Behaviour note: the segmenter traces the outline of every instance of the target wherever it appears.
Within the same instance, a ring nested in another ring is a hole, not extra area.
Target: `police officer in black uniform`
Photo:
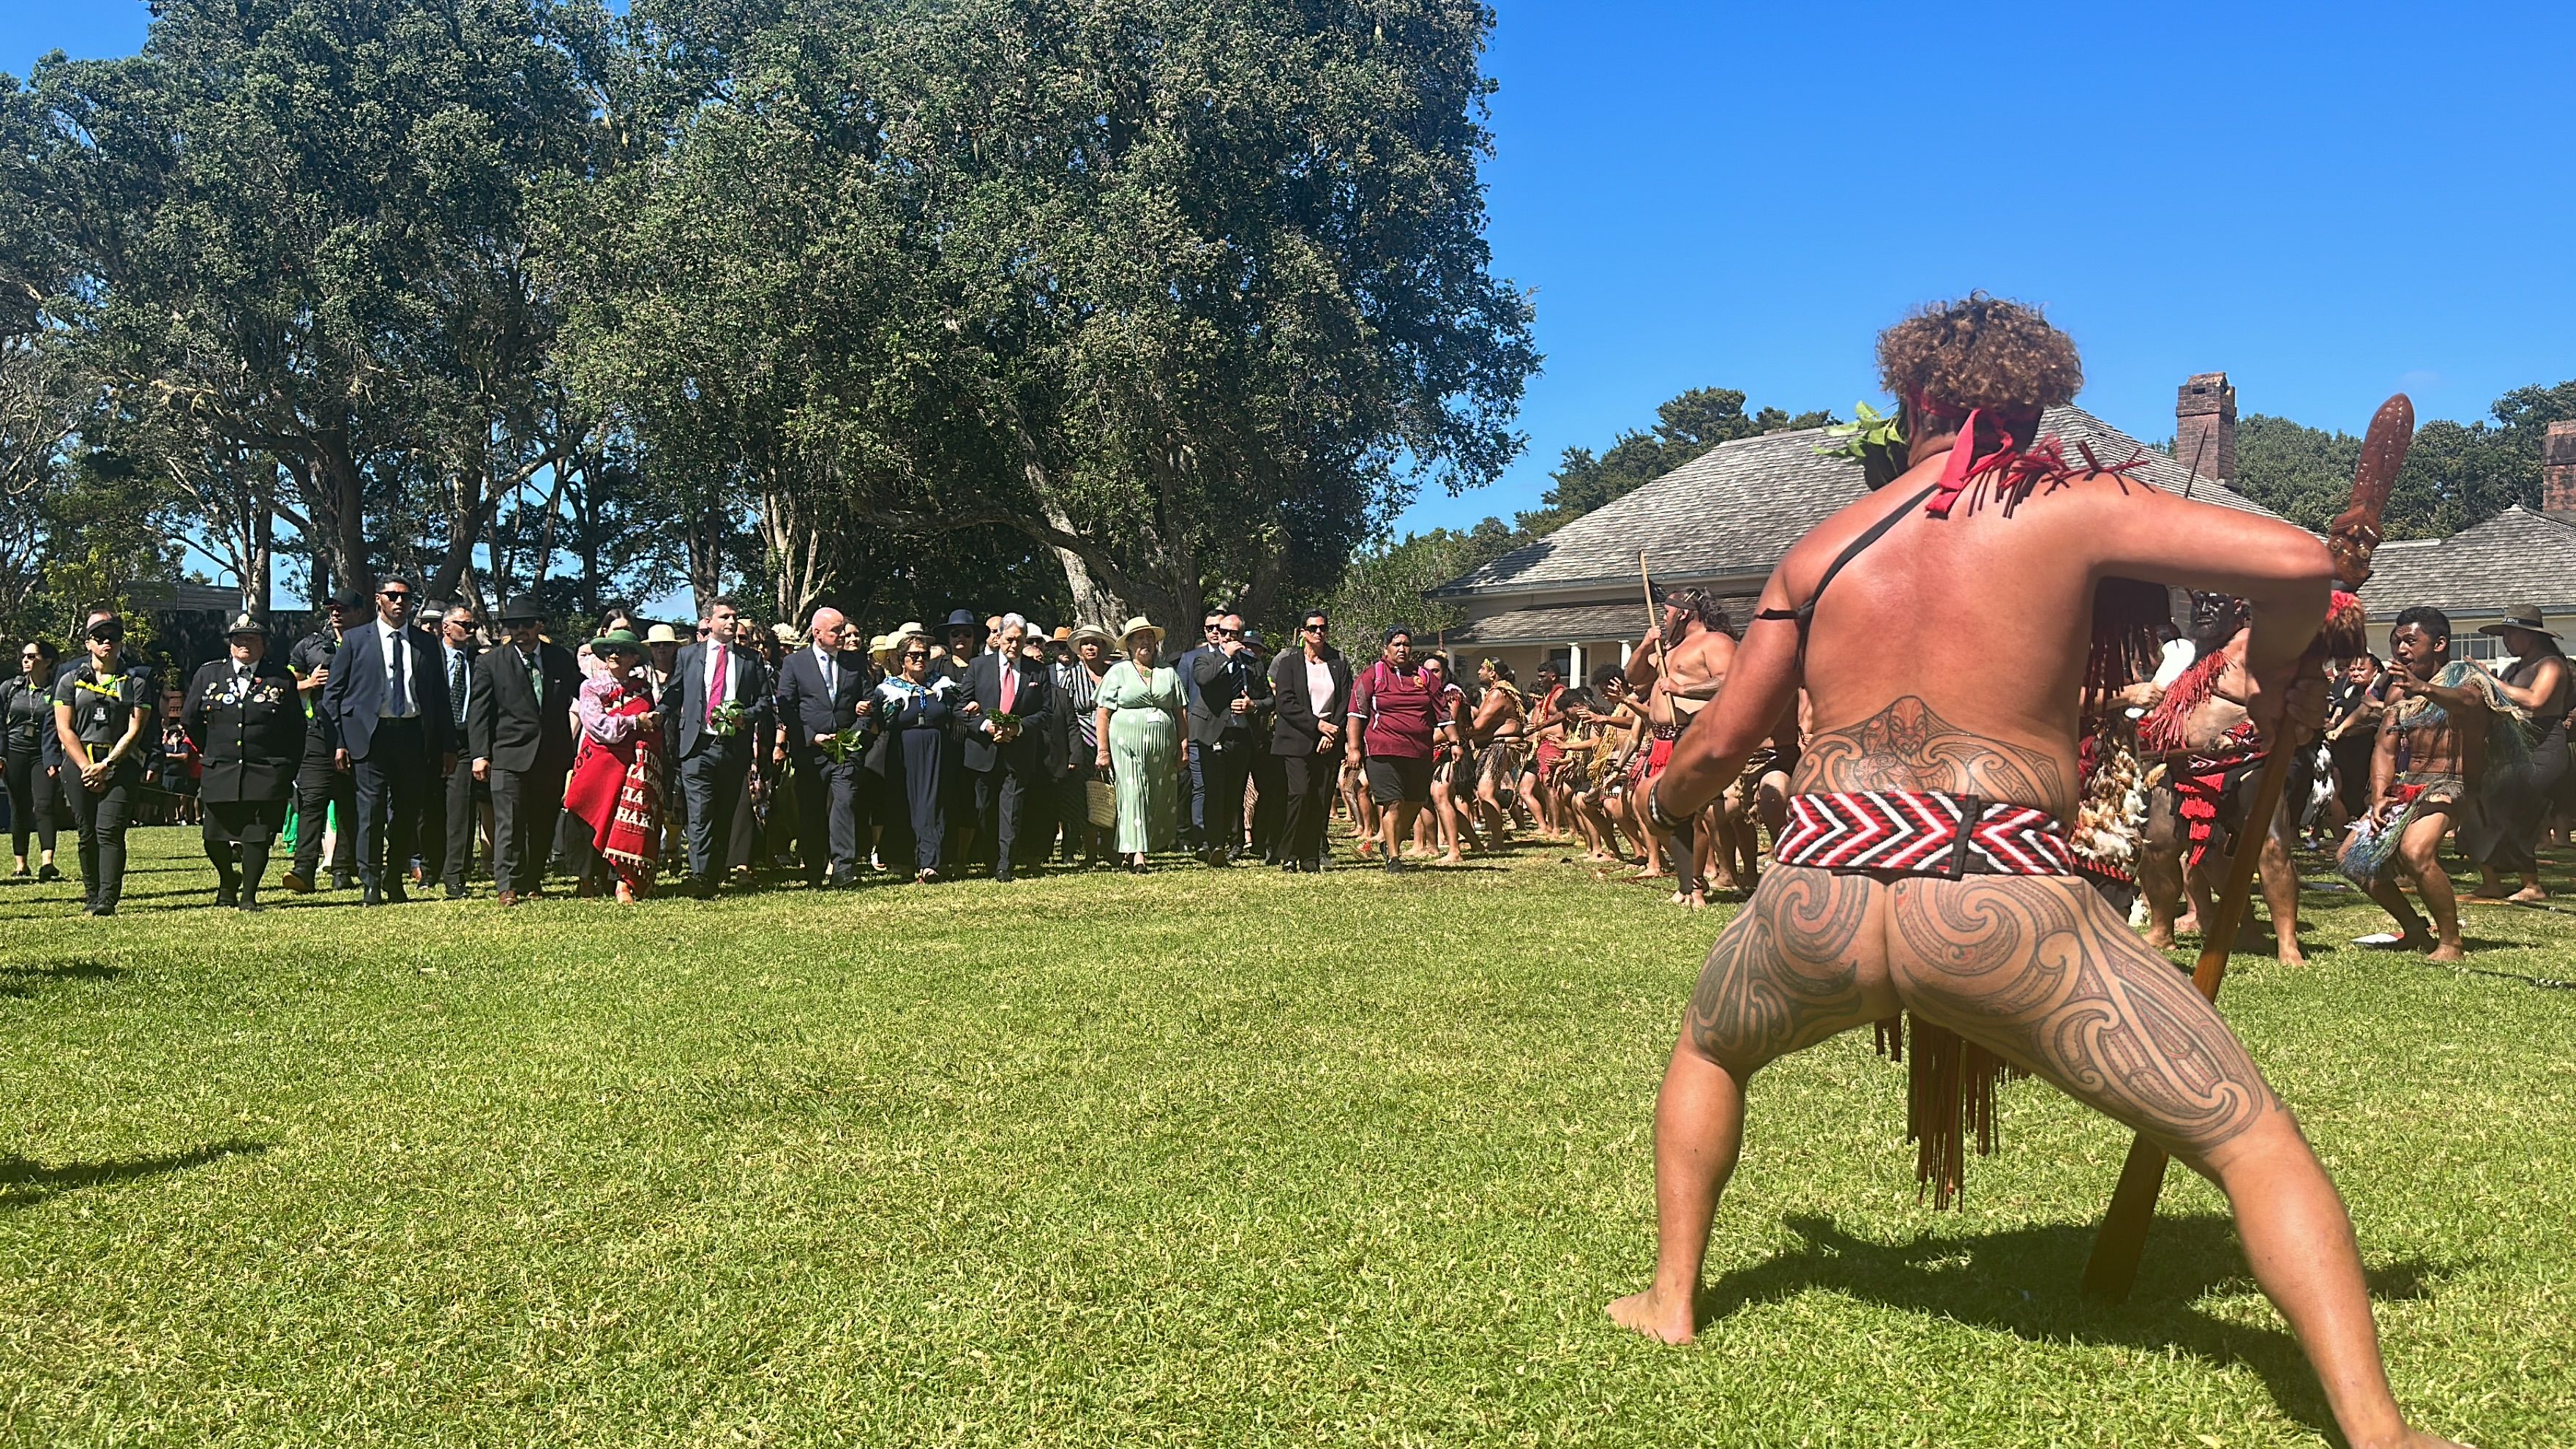
[[[306,746],[307,725],[294,676],[267,658],[268,635],[259,620],[244,612],[229,626],[229,658],[204,664],[191,681],[182,708],[182,721],[204,764],[201,787],[204,847],[219,877],[216,905],[259,911],[258,893],[274,837],[282,829]]]
[[[123,624],[112,612],[93,611],[86,628],[87,658],[58,677],[55,692],[56,727],[64,758],[64,782],[78,829],[78,849],[86,892],[85,913],[95,916],[115,915],[126,865],[126,836],[144,779],[145,734],[151,722],[149,666],[122,656]]]
[[[359,626],[372,612],[366,594],[352,590],[329,601],[330,624],[296,642],[287,660],[295,677],[307,724],[294,793],[297,835],[293,860],[280,885],[296,894],[312,892],[319,871],[328,811],[337,806],[339,829],[331,867],[334,888],[352,889],[356,864],[356,803],[354,774],[335,765],[336,737],[318,707],[333,659],[345,630]]]

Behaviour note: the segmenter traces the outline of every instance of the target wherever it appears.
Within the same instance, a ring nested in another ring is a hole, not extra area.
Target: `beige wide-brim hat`
[[[908,621],[898,626],[888,637],[897,641],[911,637],[928,637],[928,631],[924,625],[918,621]]]
[[[677,644],[684,642],[669,623],[659,623],[652,625],[644,640],[648,645]]]
[[[898,641],[895,635],[880,634],[872,637],[869,647],[870,656],[881,661],[894,652]]]
[[[2539,634],[2555,639],[2561,636],[2546,628],[2541,610],[2536,604],[2520,603],[2508,607],[2498,623],[2482,626],[2478,632],[2482,634],[2500,636],[2511,628]]]
[[[1084,624],[1071,629],[1069,636],[1070,642],[1077,644],[1087,639],[1094,640],[1108,646],[1115,647],[1118,642],[1105,627],[1094,624]]]
[[[1150,634],[1158,646],[1165,636],[1165,630],[1151,622],[1146,616],[1132,616],[1122,627],[1117,640],[1118,646],[1122,651],[1132,649],[1132,641],[1140,634]]]

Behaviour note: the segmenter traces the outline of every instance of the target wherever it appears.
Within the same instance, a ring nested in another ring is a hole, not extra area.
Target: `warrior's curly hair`
[[[1877,349],[1883,384],[1901,400],[1920,395],[1954,407],[2033,409],[2067,402],[2082,388],[2082,368],[2073,340],[2046,321],[2039,309],[1977,292],[1959,301],[1927,305],[1879,335]]]

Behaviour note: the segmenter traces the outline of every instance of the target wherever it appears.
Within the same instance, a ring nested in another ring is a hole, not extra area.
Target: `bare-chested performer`
[[[2073,344],[2030,309],[1980,296],[1911,317],[1879,339],[1884,382],[1902,399],[1909,467],[1892,485],[1841,510],[1792,548],[1770,577],[1721,699],[1683,739],[1652,803],[1658,825],[1703,809],[1770,732],[1803,680],[1814,718],[1776,865],[1709,954],[1663,1082],[1656,1114],[1657,1269],[1650,1289],[1609,1305],[1617,1322],[1666,1341],[1689,1340],[1710,1222],[1741,1145],[1746,1081],[1773,1058],[1906,1012],[1918,1062],[1932,1033],[1951,1034],[1954,1067],[1983,1052],[2038,1075],[2150,1138],[2216,1182],[2229,1197],[2255,1278],[2295,1329],[2353,1446],[2440,1444],[2406,1429],[2387,1384],[2350,1219],[2297,1125],[2214,1008],[2074,875],[2063,825],[2076,805],[2076,730],[2107,578],[2168,580],[2245,597],[2252,606],[2246,705],[2264,726],[2322,714],[2322,689],[2299,659],[2328,608],[2330,561],[2320,542],[2291,526],[2182,499],[2060,458],[2033,438],[2042,406],[2071,398],[2082,380]]]
[[[2347,840],[2338,864],[2400,923],[2402,947],[2430,951],[2432,961],[2455,962],[2464,959],[2455,890],[2438,856],[2442,838],[2458,824],[2485,766],[2488,700],[2470,685],[2436,683],[2450,661],[2451,625],[2441,610],[2419,607],[2401,611],[2393,627],[2387,697],[2371,764],[2371,808],[2362,828]],[[2413,882],[2432,918],[2432,930],[2407,902],[2395,878],[2401,873]]]
[[[2152,833],[2141,884],[2150,904],[2148,943],[2161,949],[2173,945],[2178,886],[2188,889],[2195,923],[2215,920],[2209,882],[2227,878],[2229,858],[2258,827],[2244,819],[2269,752],[2246,707],[2246,629],[2233,623],[2242,610],[2231,609],[2217,629],[2225,641],[2179,679],[2140,723],[2141,750],[2161,756],[2174,817]],[[2296,822],[2292,804],[2305,790],[2285,790],[2269,829],[2262,831],[2257,870],[2281,965],[2305,965],[2296,937],[2299,881],[2290,846]]]
[[[1737,646],[1717,597],[1704,589],[1688,588],[1666,594],[1660,625],[1649,629],[1627,664],[1626,679],[1631,689],[1643,693],[1650,740],[1635,799],[1640,802],[1666,767],[1681,733],[1698,713],[1722,693]],[[1695,832],[1675,846],[1649,837],[1641,878],[1659,877],[1658,852],[1671,855],[1678,904],[1705,906],[1705,891],[1696,853],[1707,832]],[[1735,887],[1730,840],[1721,839],[1715,853],[1720,890]]]

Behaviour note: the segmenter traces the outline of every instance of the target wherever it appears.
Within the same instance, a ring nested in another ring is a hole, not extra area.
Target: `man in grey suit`
[[[495,813],[495,872],[499,903],[506,907],[542,893],[543,876],[575,751],[571,711],[582,679],[573,657],[564,647],[543,641],[542,607],[530,596],[511,599],[502,611],[508,641],[482,655],[474,672],[470,731],[474,776],[490,788]]]
[[[702,622],[703,641],[680,650],[661,704],[676,752],[678,775],[687,812],[687,853],[693,897],[713,898],[723,878],[736,803],[745,786],[750,764],[751,741],[765,733],[771,707],[765,686],[765,668],[759,657],[735,642],[740,608],[730,597],[718,597]]]

